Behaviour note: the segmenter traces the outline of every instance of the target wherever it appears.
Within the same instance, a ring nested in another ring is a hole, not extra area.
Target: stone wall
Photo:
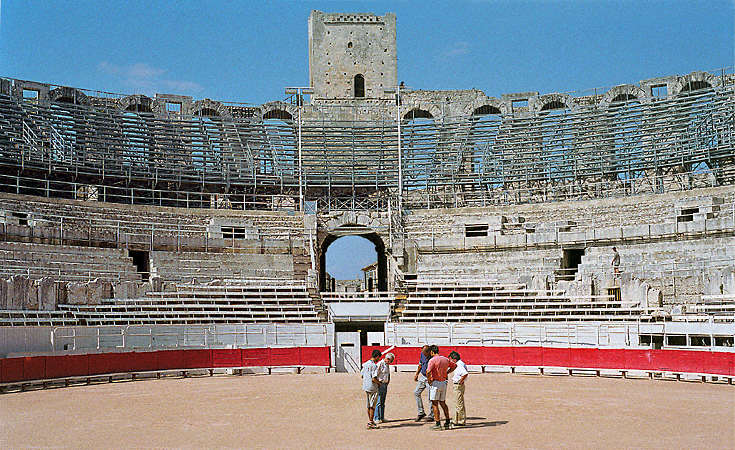
[[[682,204],[704,202],[713,197],[721,199],[732,215],[732,204],[735,200],[735,186],[724,186],[663,194],[648,194],[628,197],[581,201],[556,202],[522,205],[497,206],[482,208],[469,208],[422,210],[413,210],[406,218],[406,230],[410,238],[429,242],[433,236],[435,243],[438,238],[464,238],[464,228],[466,224],[489,224],[491,234],[501,235],[535,233],[547,231],[583,229],[666,223],[675,223],[677,214]]]
[[[96,279],[85,282],[77,282],[59,281],[50,277],[31,279],[21,274],[7,279],[0,279],[0,309],[17,310],[40,310],[49,311],[56,310],[58,304],[99,304],[103,299],[116,298],[134,298],[143,296],[147,292],[161,289],[162,285],[159,280],[153,280],[149,282],[133,281],[112,282],[104,279]]]

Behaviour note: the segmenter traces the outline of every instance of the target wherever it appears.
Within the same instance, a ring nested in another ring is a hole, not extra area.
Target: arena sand
[[[466,396],[468,428],[434,432],[427,422],[415,423],[414,381],[411,373],[393,374],[386,409],[387,422],[377,430],[366,430],[365,399],[358,374],[294,374],[172,378],[20,392],[0,395],[0,448],[43,447],[102,448],[141,447],[340,448],[618,448],[735,448],[735,387],[729,385],[574,376],[537,376],[502,374],[470,374]]]

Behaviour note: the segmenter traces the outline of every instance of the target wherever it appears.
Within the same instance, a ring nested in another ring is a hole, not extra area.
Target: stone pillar
[[[8,290],[8,281],[4,279],[0,279],[0,309],[9,309],[8,304],[8,300],[7,296]]]
[[[35,281],[38,299],[38,310],[55,310],[57,303],[57,288],[55,280],[49,277],[45,277]]]

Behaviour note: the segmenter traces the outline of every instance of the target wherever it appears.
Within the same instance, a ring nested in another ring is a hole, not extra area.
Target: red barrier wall
[[[735,353],[686,350],[613,349],[582,348],[534,347],[511,347],[445,346],[440,348],[441,354],[447,356],[453,349],[460,353],[464,362],[470,365],[527,366],[537,366],[575,368],[633,370],[650,370],[686,373],[703,373],[717,375],[735,375]],[[395,364],[409,365],[418,364],[421,347],[401,347],[390,350],[396,357]],[[363,346],[362,351],[362,360],[367,361],[374,349],[384,351],[388,346]]]
[[[270,348],[250,348],[248,349],[241,349],[241,353],[242,363],[243,367],[247,367],[270,366]]]
[[[0,382],[8,382],[118,373],[178,369],[229,367],[317,366],[330,367],[330,347],[302,347],[297,348],[267,348],[195,350],[174,350],[76,355],[23,357],[0,359]],[[442,353],[447,354],[454,349],[461,353],[464,361],[471,365],[530,366],[549,366],[575,368],[634,370],[656,370],[686,373],[700,373],[735,376],[735,353],[688,350],[608,349],[538,347],[493,347],[460,346],[442,348]],[[391,350],[396,356],[396,364],[409,365],[418,363],[420,347],[399,347]],[[363,361],[368,359],[373,349],[386,350],[385,346],[378,347],[366,346],[361,348]]]
[[[240,349],[213,349],[212,352],[212,363],[214,367],[242,367],[242,354]]]
[[[305,366],[330,367],[330,347],[300,347],[294,348],[217,349],[168,350],[145,352],[119,352],[95,354],[22,357],[0,359],[0,382],[6,383],[11,382],[94,375],[177,369],[240,367]]]
[[[299,347],[300,357],[300,365],[305,366],[323,366],[327,367],[331,366],[330,347]]]

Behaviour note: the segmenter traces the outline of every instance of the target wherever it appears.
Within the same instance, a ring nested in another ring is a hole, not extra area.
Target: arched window
[[[686,93],[699,90],[710,89],[712,86],[707,81],[699,80],[695,80],[687,83],[681,90],[682,93]]]
[[[361,98],[365,97],[365,83],[364,76],[360,74],[356,74],[354,78],[354,97]]]
[[[428,189],[432,175],[436,174],[438,169],[453,170],[452,164],[442,165],[443,161],[435,159],[438,133],[433,115],[428,111],[419,109],[412,109],[403,116],[401,132],[402,136],[403,178],[403,185],[405,190]]]
[[[298,176],[296,167],[297,145],[296,136],[294,132],[294,124],[292,115],[285,110],[272,110],[263,115],[263,144],[257,156],[258,173],[265,175],[274,175],[295,180]]]
[[[496,150],[495,139],[499,131],[501,119],[501,111],[496,107],[487,104],[474,109],[471,118],[471,141],[472,150],[469,154],[470,161],[465,161],[465,171],[477,174],[482,183],[495,187],[499,186],[502,181],[499,177],[502,173],[502,160]]]
[[[532,177],[542,179],[549,183],[555,180],[573,179],[576,161],[573,153],[574,149],[574,125],[570,114],[571,110],[567,104],[558,100],[553,100],[544,104],[540,110],[539,119],[537,126],[541,144],[538,164],[533,168]]]

